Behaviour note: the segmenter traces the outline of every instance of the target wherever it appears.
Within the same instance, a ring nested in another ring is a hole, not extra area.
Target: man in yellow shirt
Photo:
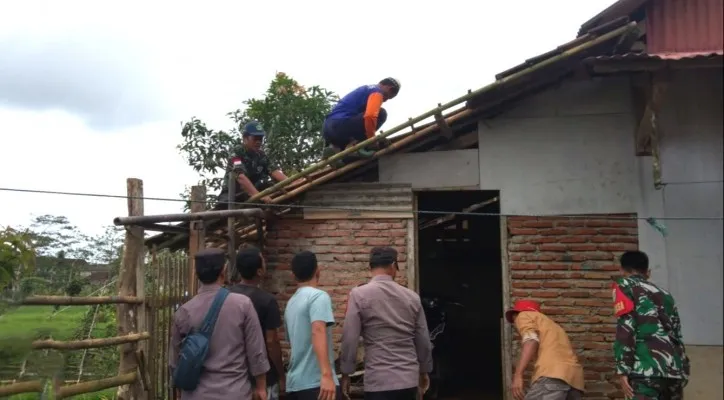
[[[529,300],[520,300],[515,303],[513,308],[505,313],[509,323],[514,323],[522,339],[521,355],[515,370],[512,385],[513,396],[517,400],[578,400],[582,398],[584,387],[584,373],[566,333],[561,326],[540,312],[540,306],[537,302]],[[526,394],[524,390],[523,374],[527,366],[536,357],[534,372],[530,389]]]

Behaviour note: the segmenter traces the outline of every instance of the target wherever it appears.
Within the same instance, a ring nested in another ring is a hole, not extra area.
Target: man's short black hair
[[[625,271],[629,272],[642,273],[646,273],[649,269],[649,261],[648,257],[645,252],[639,251],[628,251],[624,252],[620,258],[620,262],[621,266]]]
[[[318,266],[316,255],[310,251],[302,251],[294,256],[291,263],[291,269],[297,281],[302,282],[310,281],[314,276]]]
[[[248,247],[237,252],[235,268],[238,274],[244,279],[251,280],[257,275],[257,271],[262,268],[263,264],[261,251],[255,247]]]
[[[226,262],[226,254],[223,250],[213,248],[199,251],[195,256],[195,269],[197,276],[202,283],[206,284],[210,284],[217,281],[223,269]]]
[[[394,248],[390,247],[374,247],[370,253],[370,258],[369,262],[370,268],[374,268],[385,267],[395,264],[396,265],[398,253]]]

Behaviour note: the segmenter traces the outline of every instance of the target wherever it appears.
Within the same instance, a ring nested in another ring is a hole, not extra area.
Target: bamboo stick
[[[103,347],[107,347],[129,343],[134,343],[142,340],[146,340],[150,338],[150,333],[146,332],[141,333],[131,334],[107,338],[87,339],[72,341],[44,340],[37,340],[32,343],[32,349],[74,350],[96,348]]]
[[[30,296],[19,302],[22,305],[87,305],[110,304],[139,304],[143,303],[143,300],[134,296],[91,296],[87,297],[53,296]]]
[[[44,387],[44,382],[40,380],[36,380],[34,381],[30,381],[13,383],[8,385],[4,385],[0,386],[0,398],[7,397],[14,395],[22,394],[27,393],[38,393],[43,391]]]
[[[247,202],[251,203],[283,188],[291,183],[312,173],[365,147],[415,124],[433,116],[438,113],[485,93],[495,90],[531,73],[570,57],[631,30],[637,26],[635,21],[582,44],[576,47],[572,48],[523,70],[512,74],[474,91],[471,91],[464,95],[439,106],[386,131],[381,131],[380,134],[363,141],[340,152],[335,155],[310,166],[299,172],[251,197]],[[395,145],[404,141],[395,142]],[[325,175],[322,180],[329,175]],[[410,135],[414,137],[418,135]]]
[[[203,220],[218,219],[230,217],[263,218],[264,214],[262,210],[257,208],[248,208],[244,209],[221,210],[213,211],[207,211],[192,213],[167,214],[142,216],[117,217],[113,219],[114,225],[140,225],[152,223],[167,222],[183,222]]]
[[[137,381],[137,372],[134,371],[113,377],[64,386],[59,388],[57,398],[59,399],[98,391],[121,386],[133,384]]]

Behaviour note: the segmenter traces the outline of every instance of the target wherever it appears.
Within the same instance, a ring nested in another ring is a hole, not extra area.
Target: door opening
[[[435,371],[431,375],[433,383],[427,399],[503,399],[501,346],[502,342],[500,325],[503,299],[500,219],[498,215],[487,216],[445,214],[445,212],[463,212],[500,214],[499,191],[417,191],[417,209],[424,212],[417,214],[418,242],[418,275],[420,292],[434,344]],[[423,211],[433,211],[441,213],[430,214]]]

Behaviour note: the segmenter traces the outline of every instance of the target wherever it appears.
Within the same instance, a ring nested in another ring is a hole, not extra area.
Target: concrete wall
[[[722,218],[722,70],[702,71],[675,72],[659,122],[662,134],[661,149],[664,189],[655,189],[653,179],[653,163],[651,157],[635,157],[633,137],[636,125],[631,100],[628,78],[607,78],[590,81],[566,82],[559,87],[530,98],[503,116],[479,123],[479,161],[481,189],[501,190],[501,209],[504,214],[544,215],[637,213],[640,217],[697,218]],[[722,314],[716,311],[724,301],[722,294],[722,229],[722,220],[661,219],[668,229],[668,236],[664,236],[645,221],[638,221],[640,248],[650,255],[654,281],[671,290],[678,302],[687,344],[722,345]]]
[[[411,183],[414,189],[440,189],[447,188],[476,187],[480,184],[477,149],[462,150],[396,154],[381,158],[379,162],[379,182],[384,183]]]

